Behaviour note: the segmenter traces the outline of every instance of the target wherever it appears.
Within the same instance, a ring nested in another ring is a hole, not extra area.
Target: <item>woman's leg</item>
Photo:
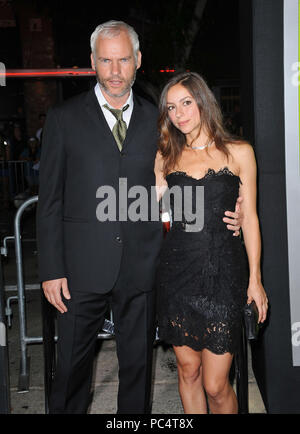
[[[203,389],[202,378],[201,353],[200,351],[195,351],[189,347],[185,346],[173,346],[177,360],[178,378],[179,392],[184,410],[184,413],[189,414],[206,414],[207,412],[206,397]]]
[[[203,385],[207,395],[210,412],[216,414],[220,413],[235,414],[238,412],[238,408],[237,399],[233,389],[229,381],[229,374],[233,356],[232,354],[226,353],[221,355],[215,354],[205,348],[202,352]]]

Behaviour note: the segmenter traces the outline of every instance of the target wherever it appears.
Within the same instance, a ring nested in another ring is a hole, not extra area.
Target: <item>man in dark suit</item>
[[[126,180],[128,190],[134,186],[143,186],[150,193],[150,188],[155,185],[154,164],[157,148],[157,108],[131,92],[136,70],[140,67],[141,59],[137,35],[131,27],[121,22],[108,22],[97,27],[91,37],[91,63],[97,75],[97,85],[93,89],[49,110],[43,133],[43,144],[40,169],[40,184],[37,220],[37,231],[39,258],[39,273],[45,296],[58,310],[58,332],[57,367],[49,403],[50,413],[86,413],[88,409],[95,342],[103,324],[108,304],[112,306],[119,368],[118,413],[150,413],[150,397],[152,350],[154,338],[154,278],[162,237],[162,223],[149,219],[134,222],[124,218],[123,200],[119,201],[120,184]],[[99,203],[98,189],[102,186],[111,186],[116,194],[116,217],[99,222],[97,210]],[[127,207],[134,201],[128,198]]]

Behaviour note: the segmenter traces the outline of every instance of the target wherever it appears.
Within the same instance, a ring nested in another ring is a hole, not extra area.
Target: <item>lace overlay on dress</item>
[[[178,170],[179,171],[170,172],[167,176],[167,177],[171,175],[182,175],[188,178],[195,179],[193,180],[199,181],[203,179],[206,179],[212,176],[217,176],[226,175],[233,176],[238,178],[241,184],[243,184],[242,183],[239,176],[234,174],[226,165],[224,168],[220,168],[219,170],[215,171],[214,169],[208,168],[206,172],[203,177],[199,178],[196,178],[191,175],[187,174],[187,172]]]
[[[157,309],[158,331],[160,339],[166,342],[177,346],[186,345],[198,351],[206,348],[217,354],[222,354],[226,352],[234,353],[237,349],[241,330],[242,310],[247,298],[246,294],[248,281],[247,262],[244,247],[239,237],[233,237],[232,232],[228,230],[222,219],[226,210],[234,210],[235,204],[239,190],[240,178],[225,167],[217,171],[209,169],[203,177],[198,179],[193,177],[182,171],[171,172],[166,178],[169,186],[178,185],[182,187],[189,185],[204,185],[204,205],[205,219],[203,231],[198,232],[186,233],[180,224],[174,224],[164,241],[160,257],[160,262],[157,273]]]

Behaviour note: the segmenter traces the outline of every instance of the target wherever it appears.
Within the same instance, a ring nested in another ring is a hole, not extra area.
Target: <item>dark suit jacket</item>
[[[49,110],[43,133],[43,142],[40,169],[40,184],[37,214],[37,232],[40,282],[64,277],[68,279],[69,289],[105,293],[112,289],[118,275],[122,253],[129,255],[132,271],[133,283],[142,291],[152,290],[157,262],[162,239],[162,226],[160,222],[144,221],[117,221],[111,221],[99,222],[96,215],[96,209],[102,199],[96,197],[97,188],[106,185],[112,186],[116,192],[116,203],[118,207],[119,178],[126,178],[128,190],[135,185],[144,186],[150,191],[151,186],[155,186],[154,163],[157,147],[157,110],[155,106],[134,94],[134,108],[122,152],[120,153],[97,100],[94,88]]]

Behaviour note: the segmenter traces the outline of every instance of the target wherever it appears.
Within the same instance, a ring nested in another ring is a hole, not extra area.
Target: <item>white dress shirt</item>
[[[106,104],[110,107],[113,108],[108,102],[105,98],[98,83],[97,83],[94,89],[95,89],[95,93],[98,101],[103,113],[106,120],[111,130],[112,130],[117,120],[113,114],[103,106]],[[126,123],[128,128],[132,113],[134,104],[133,101],[133,95],[132,90],[131,88],[130,93],[130,94],[127,100],[123,106],[124,107],[127,103],[129,106],[123,113],[123,119]]]

